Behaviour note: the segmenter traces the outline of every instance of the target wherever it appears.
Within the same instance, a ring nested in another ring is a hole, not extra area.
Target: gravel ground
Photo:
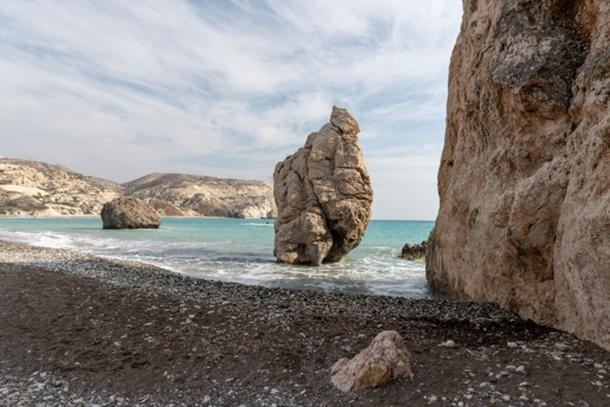
[[[72,251],[39,248],[0,241],[0,406],[141,405],[267,406],[402,405],[448,405],[457,406],[504,405],[517,406],[544,405],[610,406],[610,354],[594,345],[564,333],[541,327],[490,304],[380,297],[340,295],[306,290],[277,289],[193,279],[140,263],[106,259]],[[352,357],[383,329],[397,329],[415,357],[415,378],[353,395],[339,393],[330,385],[328,368],[340,357]]]

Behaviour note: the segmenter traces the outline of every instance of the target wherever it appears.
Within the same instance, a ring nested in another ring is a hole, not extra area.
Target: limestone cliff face
[[[177,174],[153,174],[125,184],[118,184],[113,182],[76,173],[64,167],[39,162],[0,158],[0,215],[21,216],[92,215],[99,215],[103,204],[120,196],[134,196],[144,199],[161,216],[210,216],[252,218],[266,218],[275,216],[275,207],[271,186],[261,181],[249,181],[224,179]]]
[[[84,215],[98,215],[104,203],[117,197],[122,189],[120,185],[106,180],[82,175],[61,166],[31,161],[0,158],[0,215],[29,216]]]
[[[180,174],[152,174],[124,184],[126,195],[152,200],[151,206],[160,205],[159,201],[172,206],[187,215],[195,215],[246,218],[269,218],[274,217],[276,213],[271,186],[265,182],[228,179]]]
[[[603,0],[545,0],[465,0],[461,31],[453,52],[450,70],[445,143],[438,179],[441,206],[435,228],[430,237],[427,259],[427,276],[432,287],[455,298],[493,301],[537,322],[567,330],[610,349],[610,2]]]

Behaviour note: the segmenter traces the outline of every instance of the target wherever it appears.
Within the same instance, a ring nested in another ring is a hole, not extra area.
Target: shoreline
[[[196,279],[137,262],[110,259],[64,249],[48,249],[0,240],[0,404],[78,405],[92,403],[115,405],[274,405],[280,406],[371,405],[480,405],[553,405],[585,401],[593,406],[610,402],[610,353],[568,334],[538,326],[490,304],[329,293],[306,289],[269,288]],[[329,369],[340,357],[350,357],[366,346],[379,331],[392,328],[401,334],[415,358],[415,378],[355,394],[342,394],[329,384]],[[449,339],[455,342],[455,348],[438,346]]]
[[[4,218],[11,219],[46,219],[55,218],[59,219],[66,218],[100,218],[100,215],[18,215],[20,216],[12,215],[0,215],[0,219]],[[277,218],[249,218],[227,217],[216,216],[194,215],[186,215],[182,216],[160,216],[161,219],[173,219],[190,218],[213,219],[228,219],[251,220],[274,220]],[[383,222],[435,222],[435,220],[425,219],[376,219],[374,218],[370,221]]]
[[[298,288],[302,286],[322,289],[332,292],[356,293],[421,298],[432,298],[426,284],[423,261],[408,261],[400,258],[400,248],[404,245],[403,241],[418,240],[432,227],[432,223],[393,222],[386,226],[386,221],[376,221],[371,223],[369,238],[342,262],[325,264],[319,268],[303,265],[281,265],[273,255],[273,221],[260,220],[200,219],[165,219],[159,229],[125,230],[104,231],[101,227],[101,221],[94,218],[55,219],[42,219],[0,220],[0,240],[4,239],[43,247],[81,250],[95,255],[121,259],[142,261],[158,267],[200,278],[259,285]],[[392,235],[387,232],[398,231]]]

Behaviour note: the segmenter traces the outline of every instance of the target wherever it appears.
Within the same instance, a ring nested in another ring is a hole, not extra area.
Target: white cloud
[[[434,179],[442,137],[447,67],[461,12],[459,4],[452,0],[430,0],[424,3],[399,0],[291,1],[286,0],[207,2],[191,2],[178,0],[85,2],[84,1],[6,1],[0,10],[0,88],[4,89],[0,107],[0,139],[2,154],[58,162],[92,174],[126,181],[151,170],[205,172],[219,175],[268,178],[276,162],[301,144],[308,133],[316,130],[327,120],[332,104],[346,105],[360,121],[372,178],[427,183]],[[385,218],[385,200],[394,184],[379,181],[377,215]],[[435,151],[407,159],[413,151],[403,151],[406,145],[420,150],[432,140]],[[436,206],[436,195],[422,198],[428,208]],[[408,206],[393,217],[413,217]],[[391,144],[400,154],[381,154]],[[414,173],[413,162],[423,163]],[[432,209],[425,217],[434,217]]]

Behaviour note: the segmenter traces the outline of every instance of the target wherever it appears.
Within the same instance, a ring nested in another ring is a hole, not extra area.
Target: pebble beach
[[[0,406],[140,405],[168,405],[235,406],[412,405],[600,406],[610,404],[610,354],[597,346],[564,333],[533,324],[490,304],[457,302],[438,299],[418,300],[393,297],[336,294],[304,289],[267,288],[191,278],[142,263],[100,257],[71,250],[49,249],[0,241]],[[414,358],[414,378],[354,394],[342,394],[329,383],[329,369],[338,358],[350,357],[366,346],[378,332],[390,329],[400,332]]]

